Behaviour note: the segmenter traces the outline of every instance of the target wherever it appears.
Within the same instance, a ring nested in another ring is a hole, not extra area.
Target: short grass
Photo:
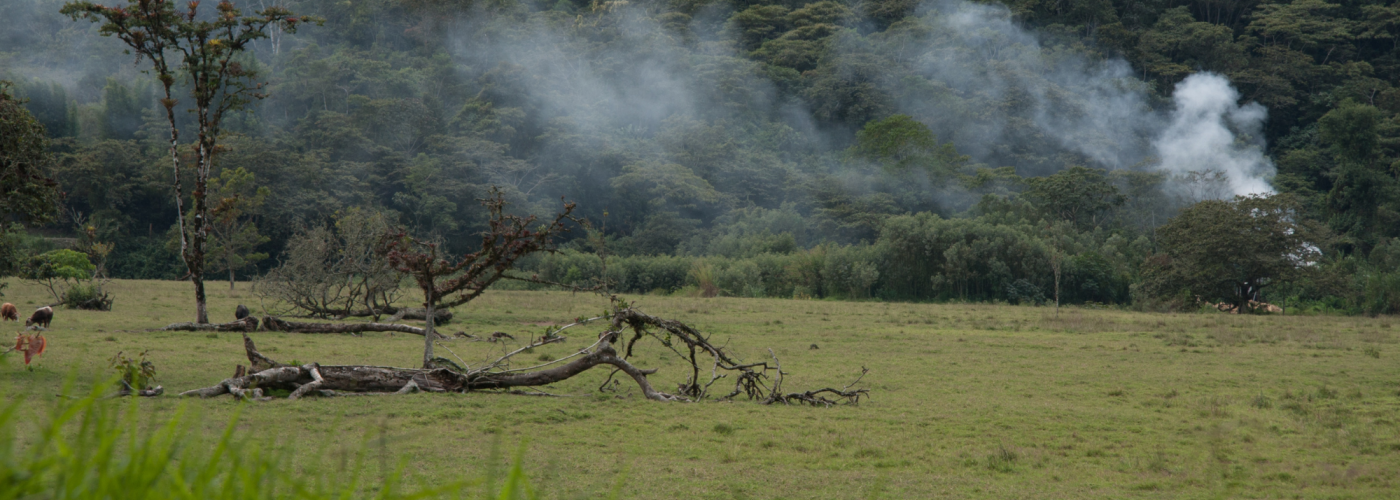
[[[482,475],[494,445],[510,449],[525,441],[525,468],[549,498],[599,497],[620,484],[625,498],[1386,498],[1400,491],[1400,323],[1390,318],[1146,314],[1107,309],[1025,307],[633,296],[645,312],[690,322],[749,360],[764,358],[769,347],[782,359],[789,389],[844,385],[865,366],[872,399],[852,408],[766,407],[751,403],[662,404],[646,401],[626,382],[614,392],[597,392],[608,372],[599,369],[545,390],[568,398],[483,394],[424,394],[238,404],[227,398],[198,401],[167,396],[139,403],[154,420],[182,407],[202,417],[206,433],[218,433],[241,405],[239,433],[285,450],[292,467],[334,467],[367,448],[379,474],[404,459],[416,478],[429,483]],[[106,360],[114,354],[148,351],[169,394],[214,384],[245,362],[239,334],[137,331],[193,318],[189,283],[123,281],[112,284],[117,299],[113,312],[57,311],[47,353],[28,371],[12,354],[0,367],[0,394],[26,396],[34,409],[44,408],[71,375],[84,386],[109,373]],[[500,291],[459,309],[447,332],[537,334],[544,326],[603,311],[607,301],[591,294]],[[421,356],[421,337],[383,334],[352,336],[255,333],[261,351],[280,361],[413,366]],[[676,355],[652,342],[639,352],[638,364],[661,369],[654,379],[660,388],[672,388],[685,377]],[[241,282],[236,292],[211,282],[211,308],[216,319],[229,320],[237,302],[258,310],[258,301]],[[526,356],[521,362],[557,358],[588,344],[595,329]],[[461,340],[445,343],[464,362],[479,363],[502,346]],[[44,300],[38,289],[13,282],[7,298],[25,312]]]

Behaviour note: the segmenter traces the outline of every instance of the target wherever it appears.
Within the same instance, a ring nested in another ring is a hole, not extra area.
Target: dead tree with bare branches
[[[492,284],[506,277],[517,260],[533,253],[554,251],[554,237],[568,231],[564,221],[572,219],[575,203],[565,203],[561,211],[548,223],[538,223],[535,216],[521,217],[505,212],[507,204],[501,191],[493,187],[485,199],[480,200],[490,213],[487,230],[483,232],[479,250],[451,260],[440,254],[440,245],[422,241],[401,232],[388,239],[383,250],[391,266],[413,277],[424,294],[423,306],[426,310],[423,362],[424,369],[433,367],[434,323],[435,310],[463,305],[481,296]]]
[[[800,392],[784,392],[782,384],[784,373],[776,355],[769,349],[770,361],[744,362],[724,348],[711,342],[710,337],[683,323],[644,314],[614,296],[609,315],[580,319],[561,327],[547,329],[544,334],[496,358],[471,367],[435,357],[423,368],[399,368],[357,365],[325,366],[313,363],[296,366],[278,363],[260,353],[245,333],[245,347],[251,369],[238,365],[235,376],[210,387],[188,391],[182,395],[208,397],[230,394],[238,398],[265,399],[263,390],[290,390],[290,400],[310,395],[333,396],[356,394],[506,390],[559,383],[603,364],[613,368],[599,389],[609,386],[619,372],[633,379],[645,397],[655,401],[699,401],[709,399],[731,400],[740,396],[766,404],[806,404],[826,407],[841,403],[856,404],[869,393],[865,388],[852,389],[868,372],[863,367],[859,378],[840,389],[830,387]],[[640,368],[628,361],[636,348],[649,338],[687,359],[691,373],[675,394],[659,391],[648,378],[658,370]],[[574,328],[605,320],[609,323],[591,344],[563,358],[520,368],[511,364],[516,356],[539,347],[566,341],[565,333]],[[708,391],[716,382],[732,376],[733,390],[718,397]]]

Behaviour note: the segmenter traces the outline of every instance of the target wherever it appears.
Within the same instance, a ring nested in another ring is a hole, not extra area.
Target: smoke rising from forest
[[[1073,164],[1108,169],[1153,169],[1181,178],[1191,172],[1218,171],[1229,177],[1227,195],[1266,192],[1273,167],[1264,155],[1261,128],[1267,114],[1260,104],[1238,104],[1238,94],[1223,76],[1201,73],[1183,80],[1171,93],[1171,102],[1154,103],[1150,88],[1123,59],[1090,57],[1093,48],[1023,28],[1004,5],[951,0],[929,1],[916,11],[917,22],[905,22],[871,34],[848,19],[833,21],[850,31],[831,37],[831,56],[811,64],[831,65],[887,95],[882,108],[861,111],[874,120],[892,113],[910,114],[975,162],[990,167],[1012,166],[1023,175],[1047,175]],[[485,83],[477,95],[485,105],[474,114],[455,108],[441,110],[444,116],[506,144],[551,137],[553,141],[529,155],[547,171],[569,161],[568,155],[546,153],[584,144],[561,139],[584,130],[629,142],[621,147],[659,161],[693,165],[696,154],[683,140],[700,123],[726,128],[733,141],[763,141],[766,148],[809,153],[846,147],[852,130],[830,125],[833,116],[858,114],[850,109],[822,109],[826,102],[783,98],[782,81],[766,73],[749,53],[727,7],[710,6],[683,19],[647,17],[642,9],[623,6],[610,16],[578,22],[609,23],[609,39],[585,39],[540,17],[523,17],[512,27],[490,22],[490,15],[463,16],[448,45],[463,78]],[[132,74],[128,61],[51,62],[47,68],[12,59],[6,73],[42,76],[74,86],[74,75],[92,73],[93,64]],[[83,27],[46,11],[59,3],[43,0],[26,9],[20,1],[6,11],[45,21],[28,23],[68,33],[64,38],[92,44]],[[34,34],[11,25],[4,40],[36,40],[53,35]],[[696,171],[720,187],[717,173]],[[759,186],[736,178],[733,185]],[[740,123],[767,125],[734,129]]]
[[[1024,175],[1046,175],[1072,164],[1108,169],[1156,169],[1178,180],[1193,172],[1216,171],[1228,176],[1228,187],[1218,195],[1268,192],[1273,166],[1263,153],[1261,128],[1267,114],[1260,104],[1237,104],[1239,95],[1223,76],[1203,73],[1189,77],[1174,89],[1171,106],[1152,106],[1148,85],[1134,77],[1134,70],[1122,59],[1091,60],[1078,49],[1043,41],[1042,36],[1019,26],[1006,7],[960,1],[930,2],[919,10],[920,25],[909,28],[894,27],[873,37],[837,36],[831,63],[850,73],[871,73],[865,78],[893,99],[885,111],[910,114],[974,161],[990,167],[1013,166]],[[820,106],[778,101],[776,85],[753,68],[735,67],[734,59],[708,58],[697,53],[732,55],[740,37],[716,15],[699,15],[685,26],[663,25],[643,16],[623,15],[615,28],[615,37],[595,50],[615,52],[581,58],[574,47],[586,43],[543,23],[511,33],[482,33],[474,26],[463,27],[453,53],[468,71],[493,73],[500,89],[488,89],[498,102],[515,102],[519,113],[541,114],[573,128],[600,128],[650,138],[665,124],[685,119],[715,121],[762,114],[809,141],[838,146],[849,131],[815,131],[814,124],[823,112]],[[862,52],[874,52],[897,61],[894,67],[864,68]],[[997,109],[1007,101],[1018,104],[1015,109]],[[681,50],[683,44],[700,45],[701,50]],[[672,162],[673,149],[660,154]]]
[[[514,31],[496,32],[483,29],[484,20],[468,21],[457,31],[462,34],[450,44],[462,73],[471,76],[483,75],[488,82],[482,93],[497,103],[496,108],[511,108],[510,113],[496,115],[508,124],[515,112],[521,118],[546,118],[554,126],[576,131],[589,129],[631,138],[652,138],[666,123],[684,119],[719,120],[771,110],[777,91],[770,82],[756,74],[756,65],[732,59],[699,55],[682,47],[682,36],[637,12],[622,12],[613,18],[613,39],[596,45],[607,47],[579,53],[578,46],[589,44],[539,20],[522,20]]]
[[[1262,126],[1267,116],[1266,108],[1256,103],[1237,105],[1239,94],[1223,76],[1210,73],[1197,73],[1180,82],[1173,93],[1174,108],[1171,113],[1169,125],[1159,133],[1153,143],[1161,170],[1179,175],[1201,170],[1203,166],[1226,174],[1230,191],[1237,195],[1269,193],[1273,191],[1265,179],[1275,171],[1272,163],[1263,154]]]
[[[1268,113],[1259,103],[1238,104],[1239,94],[1223,75],[1196,73],[1178,84],[1172,94],[1173,107],[1154,112],[1145,83],[1134,77],[1133,68],[1123,59],[1093,61],[1059,46],[1043,43],[1040,36],[1019,26],[1005,6],[956,1],[925,4],[922,16],[932,29],[911,40],[917,48],[900,48],[915,55],[912,72],[932,85],[946,85],[964,103],[990,103],[1011,97],[1027,104],[1018,117],[1033,127],[1000,121],[969,120],[958,106],[941,106],[924,102],[900,102],[900,108],[951,136],[959,150],[995,167],[1004,161],[1032,174],[1046,174],[1032,158],[1056,157],[1052,145],[1078,154],[1064,163],[1083,162],[1095,168],[1152,168],[1179,179],[1192,172],[1217,171],[1229,177],[1227,195],[1272,192],[1266,180],[1275,169],[1264,155],[1262,127]],[[1015,152],[1016,144],[1036,144],[1038,134],[1052,139],[1042,146]]]

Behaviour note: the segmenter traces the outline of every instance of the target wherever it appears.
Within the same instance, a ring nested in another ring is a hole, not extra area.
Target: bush
[[[90,283],[78,283],[69,287],[62,295],[62,302],[64,306],[73,309],[95,310],[102,311],[110,311],[113,300],[108,293],[101,291],[98,285]]]

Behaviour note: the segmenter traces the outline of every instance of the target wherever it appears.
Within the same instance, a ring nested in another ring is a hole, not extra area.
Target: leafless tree
[[[385,214],[355,207],[338,214],[333,225],[306,228],[291,240],[280,265],[258,281],[255,289],[258,294],[274,304],[275,312],[325,318],[363,317],[372,316],[377,322],[381,316],[399,314],[399,309],[391,304],[401,296],[400,283],[404,277],[378,250],[383,238],[392,228]]]

